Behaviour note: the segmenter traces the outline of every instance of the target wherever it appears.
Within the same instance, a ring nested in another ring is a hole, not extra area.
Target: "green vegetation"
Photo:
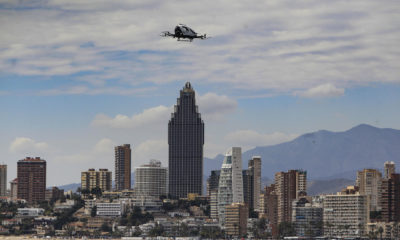
[[[136,206],[133,210],[129,215],[125,214],[122,216],[119,223],[123,226],[137,226],[148,222],[152,220],[153,220],[153,216],[149,213],[142,213],[141,208]]]
[[[55,213],[55,216],[57,216],[57,219],[54,224],[55,229],[59,230],[62,229],[62,226],[68,223],[77,221],[78,219],[72,216],[78,210],[84,206],[84,202],[80,197],[79,195],[75,194],[72,197],[72,199],[76,201],[74,207],[73,205],[72,209],[69,209],[60,213]]]
[[[279,235],[282,238],[289,236],[295,236],[296,234],[294,227],[294,225],[290,222],[281,222],[278,227]]]

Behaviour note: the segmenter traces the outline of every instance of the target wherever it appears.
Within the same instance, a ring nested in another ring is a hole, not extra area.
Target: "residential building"
[[[55,201],[64,197],[64,190],[54,186],[50,189],[46,189],[45,196],[45,200],[48,201]]]
[[[39,157],[33,158],[28,157],[24,159],[17,162],[17,168],[18,188],[17,193],[18,199],[25,199],[29,203],[37,202],[45,200],[46,180],[46,161]]]
[[[296,236],[307,237],[314,237],[323,235],[323,207],[312,206],[312,201],[306,197],[301,197],[293,201],[292,211],[292,222],[294,225],[296,233]]]
[[[369,209],[368,196],[357,193],[355,194],[348,194],[338,193],[335,195],[326,195],[323,201],[324,211],[323,209],[324,232],[324,236],[331,238],[355,238],[364,236],[366,233],[366,226],[369,221]]]
[[[233,203],[231,204],[226,206],[225,219],[225,232],[227,236],[232,237],[241,237],[247,234],[247,226],[248,212],[248,208],[246,204],[244,203]]]
[[[160,161],[155,160],[151,160],[149,164],[142,165],[135,169],[135,186],[134,188],[137,195],[153,196],[157,198],[161,196],[168,196],[168,168],[162,166]]]
[[[290,222],[292,219],[292,202],[301,195],[305,195],[306,191],[306,184],[307,172],[300,170],[290,170],[287,172],[279,172],[275,174],[275,193],[277,196],[277,203],[278,223],[285,222]]]
[[[242,169],[242,162],[241,147],[233,147],[228,150],[226,154],[221,168],[221,172],[219,181],[218,196],[218,212],[219,222],[223,227],[225,223],[225,209],[226,205],[230,205],[232,203],[240,203],[244,202],[243,190]]]
[[[392,173],[390,177],[387,180],[386,178],[382,180],[381,205],[382,209],[381,212],[383,222],[396,222],[400,221],[400,174]]]
[[[130,144],[123,144],[125,145],[115,147],[115,186],[116,190],[132,189],[131,188],[131,151]]]
[[[395,173],[395,163],[392,161],[386,161],[384,164],[384,178],[386,179],[390,178],[391,175]]]
[[[102,217],[100,216],[107,217],[117,217],[121,216],[125,213],[126,209],[126,205],[124,201],[117,201],[113,202],[100,202],[96,204],[97,208],[97,216]]]
[[[249,211],[259,211],[259,198],[261,191],[261,158],[258,156],[253,156],[253,158],[248,161],[248,168],[247,170],[243,170],[242,174],[243,178],[243,184],[244,202],[248,205]]]
[[[210,217],[213,219],[218,219],[218,190],[216,189],[215,191],[215,189],[210,192]]]
[[[263,211],[261,211],[259,217],[262,217],[267,219],[270,225],[271,231],[272,236],[277,236],[278,232],[278,197],[275,191],[275,184],[271,184],[270,186],[266,186],[265,188],[265,192],[263,195],[264,198],[262,202],[264,203],[263,206]]]
[[[17,210],[17,214],[22,217],[36,217],[40,216],[44,214],[44,209],[42,208],[18,208]]]
[[[10,182],[10,197],[12,201],[13,201],[17,200],[18,196],[17,197],[18,189],[18,178],[16,178]]]
[[[218,170],[213,170],[212,169],[211,174],[207,180],[207,196],[211,196],[211,192],[215,190],[219,191],[218,190],[219,181],[220,173],[222,171]]]
[[[202,194],[203,162],[204,128],[204,123],[198,110],[195,99],[195,92],[190,83],[188,81],[180,92],[180,97],[177,99],[177,103],[174,107],[174,111],[168,124],[169,165],[169,193],[172,197],[181,198],[186,198],[189,193],[193,193]]]
[[[369,236],[374,236],[377,240],[378,236],[381,239],[396,239],[394,240],[400,239],[400,226],[399,222],[371,222],[367,224],[367,232]],[[380,228],[381,230],[383,232],[380,232]]]
[[[101,189],[103,191],[111,191],[112,189],[112,172],[107,169],[99,169],[99,171],[96,171],[96,170],[92,168],[87,171],[83,172],[81,172],[81,189],[84,190],[92,190],[92,189],[97,187]]]
[[[249,160],[248,167],[249,171],[253,172],[252,173],[252,189],[251,193],[252,195],[251,200],[249,206],[255,211],[259,212],[260,210],[260,203],[261,183],[261,166],[262,162],[260,156],[253,156],[251,160]]]
[[[7,165],[0,165],[0,196],[6,196],[7,194]]]
[[[380,172],[378,170],[374,169],[365,169],[362,171],[358,171],[357,174],[356,186],[358,186],[360,194],[362,195],[366,195],[370,197],[370,207],[369,207],[371,211],[379,211],[381,210],[381,206],[380,202],[381,194],[382,176]]]

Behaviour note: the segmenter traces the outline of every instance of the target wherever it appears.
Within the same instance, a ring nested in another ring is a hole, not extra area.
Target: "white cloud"
[[[199,110],[204,118],[208,120],[219,120],[223,119],[226,115],[232,112],[237,109],[237,104],[236,100],[232,99],[227,96],[223,95],[218,95],[214,93],[206,93],[206,94],[198,97],[198,102]]]
[[[330,82],[335,86],[346,88],[378,82],[383,83],[398,83],[400,71],[398,66],[399,52],[394,50],[398,46],[400,17],[397,1],[389,1],[384,4],[373,0],[345,2],[331,0],[329,5],[317,0],[295,3],[267,1],[250,4],[243,2],[231,4],[225,0],[207,1],[200,2],[162,1],[111,1],[100,1],[96,4],[91,4],[66,1],[42,1],[5,3],[0,16],[0,29],[0,71],[7,74],[35,76],[51,76],[67,75],[79,87],[82,82],[82,71],[87,74],[88,89],[71,89],[63,94],[88,94],[93,87],[106,86],[111,80],[117,89],[122,90],[126,83],[133,84],[149,83],[158,85],[190,79],[201,82],[206,85],[220,86],[242,92],[258,90],[266,92],[293,93],[297,90],[321,85],[321,79]],[[206,32],[214,37],[208,40],[185,43],[158,37],[160,31],[171,30],[180,22],[185,22],[200,33]],[[90,76],[113,76],[106,79],[94,80]],[[22,8],[25,14],[15,14],[15,8]],[[98,94],[107,94],[106,90],[100,90]],[[119,94],[124,91],[114,91]]]
[[[296,94],[307,98],[316,98],[331,97],[335,97],[344,95],[345,90],[342,88],[338,88],[333,85],[333,84],[328,83],[326,84],[320,85],[301,92],[297,92]]]
[[[146,140],[138,145],[137,147],[133,146],[133,150],[132,154],[133,164],[136,167],[149,162],[149,160],[154,159],[156,159],[162,162],[163,166],[167,167],[168,165],[168,145],[166,140]]]
[[[141,112],[130,117],[122,114],[118,114],[113,118],[103,114],[97,114],[91,124],[91,126],[113,128],[137,128],[145,126],[166,125],[173,111],[173,106],[169,107],[162,105],[155,107],[146,109]],[[237,101],[224,95],[220,96],[214,93],[208,93],[198,97],[198,102],[199,110],[203,117],[208,120],[221,120],[228,114],[234,111],[237,106]]]
[[[109,153],[114,151],[114,148],[116,145],[117,144],[110,139],[108,138],[104,138],[97,142],[94,148],[94,152],[97,153]]]
[[[276,132],[269,134],[265,134],[259,133],[253,130],[241,130],[230,133],[224,137],[225,141],[229,142],[236,146],[240,146],[246,149],[250,147],[263,146],[273,145],[281,143],[292,140],[299,136],[296,134],[288,134],[280,132]]]
[[[42,153],[46,150],[48,149],[48,144],[45,142],[38,142],[30,138],[24,137],[17,137],[10,145],[9,150],[13,153],[25,154],[27,155],[38,154]]]
[[[150,126],[154,124],[166,124],[170,115],[172,111],[172,107],[168,107],[161,105],[156,107],[145,109],[142,113],[134,115],[131,118],[125,115],[119,114],[112,118],[106,115],[102,114],[97,114],[91,124],[98,127],[119,128],[137,128],[143,126]]]

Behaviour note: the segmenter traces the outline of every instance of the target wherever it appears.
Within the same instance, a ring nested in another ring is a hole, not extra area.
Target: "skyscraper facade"
[[[190,193],[202,194],[203,159],[204,131],[204,123],[202,120],[195,101],[195,92],[188,81],[180,92],[180,96],[177,100],[177,103],[174,107],[174,111],[169,122],[168,127],[169,161],[169,194],[173,197],[181,198],[186,197]]]
[[[370,206],[369,206],[371,211],[380,211],[381,209],[381,202],[380,204],[381,194],[382,176],[380,172],[378,170],[374,169],[365,169],[362,171],[358,171],[357,173],[357,177],[356,184],[359,188],[359,191],[361,195],[366,195],[370,197],[370,203],[369,201]]]
[[[46,180],[46,161],[38,157],[34,158],[28,157],[24,159],[17,162],[17,168],[18,188],[17,193],[18,199],[25,199],[29,203],[37,202],[45,200]]]
[[[161,196],[167,196],[168,186],[168,169],[161,166],[161,162],[156,160],[151,160],[149,164],[142,165],[135,169],[135,186],[134,188],[137,195],[144,196],[153,196],[157,198]]]
[[[131,151],[130,144],[123,144],[125,145],[115,147],[115,186],[116,190],[132,189],[131,188]]]
[[[382,183],[381,202],[382,212],[381,210],[382,217],[382,221],[387,222],[396,222],[400,221],[400,174],[392,173],[388,179],[383,179]]]
[[[306,178],[307,174],[306,171],[298,170],[290,170],[287,172],[279,172],[275,174],[275,190],[277,197],[278,222],[278,223],[285,222],[290,222],[292,218],[292,204],[293,200],[297,198],[302,194],[306,193]]]
[[[0,165],[0,196],[6,196],[7,190],[7,165]]]
[[[258,212],[260,207],[260,203],[261,183],[261,157],[259,156],[254,156],[249,160],[248,165],[248,169],[251,173],[252,176],[251,181],[251,188],[252,186],[251,193],[251,197],[249,207],[253,210]]]
[[[242,168],[242,164],[241,147],[233,147],[228,150],[226,154],[222,165],[219,182],[218,193],[218,216],[220,225],[224,226],[225,222],[225,212],[226,206],[232,203],[240,203],[244,202],[243,189]]]

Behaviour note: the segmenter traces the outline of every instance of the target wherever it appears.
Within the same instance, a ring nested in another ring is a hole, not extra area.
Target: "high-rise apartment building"
[[[18,180],[16,177],[14,180],[10,182],[10,194],[11,200],[17,200],[18,196]]]
[[[392,173],[389,178],[382,180],[381,204],[382,209],[381,213],[383,222],[396,222],[400,221],[400,174]]]
[[[277,196],[277,205],[278,219],[278,223],[285,222],[290,222],[292,218],[292,203],[294,199],[299,198],[299,196],[304,195],[306,191],[306,184],[307,172],[300,170],[290,170],[287,172],[279,172],[275,174],[275,192]]]
[[[369,217],[368,196],[357,194],[347,194],[339,193],[335,195],[326,195],[323,201],[324,210],[323,214],[324,228],[324,235],[330,238],[334,237],[347,238],[357,238],[364,236],[366,233],[366,226],[369,221]]]
[[[94,188],[98,187],[99,188],[103,191],[111,191],[112,185],[112,172],[107,169],[99,169],[99,171],[95,171],[95,169],[89,169],[88,171],[82,172],[81,173],[81,188],[82,190],[86,189],[90,191]]]
[[[130,144],[123,144],[125,145],[115,147],[115,186],[116,190],[132,189],[131,188],[131,151]]]
[[[168,196],[168,169],[161,166],[161,162],[156,160],[151,160],[149,164],[142,165],[135,169],[135,193],[142,196],[153,196],[157,198],[161,196]]]
[[[6,196],[7,192],[7,165],[0,165],[0,196]]]
[[[259,212],[260,204],[261,183],[261,157],[259,156],[253,156],[251,160],[249,160],[248,165],[248,169],[251,173],[252,176],[251,181],[251,186],[252,188],[250,192],[251,192],[251,198],[249,202],[249,208],[255,211]]]
[[[293,209],[292,216],[292,222],[294,226],[296,232],[296,236],[306,237],[310,237],[322,236],[323,232],[323,208],[320,206],[313,206],[312,201],[303,196],[298,199],[293,201],[292,208]]]
[[[225,232],[228,237],[239,237],[243,236],[247,234],[247,226],[248,212],[248,208],[246,204],[244,203],[233,203],[226,206],[225,219]]]
[[[224,227],[225,221],[225,210],[226,206],[232,203],[240,203],[244,202],[243,190],[242,167],[242,162],[241,147],[233,147],[226,152],[222,166],[219,180],[218,197],[218,216],[220,225]]]
[[[177,103],[174,107],[174,111],[169,122],[168,127],[169,161],[169,194],[174,197],[181,198],[187,197],[188,193],[195,193],[201,196],[202,192],[203,160],[204,130],[204,124],[195,101],[195,92],[188,81],[180,92],[180,96],[177,100]]]
[[[216,190],[217,192],[218,190],[219,180],[220,174],[220,170],[213,170],[212,169],[211,174],[207,180],[207,196],[211,196],[211,192]]]
[[[17,168],[18,188],[17,193],[18,199],[25,199],[29,203],[37,202],[45,200],[46,180],[46,161],[39,157],[33,158],[28,157],[24,159],[17,162]]]
[[[278,232],[278,197],[275,191],[275,184],[271,184],[270,186],[266,186],[265,188],[265,192],[263,195],[264,198],[262,202],[263,202],[263,210],[264,211],[260,212],[260,217],[263,217],[267,219],[270,224],[272,232],[271,232],[273,236],[277,236]]]
[[[366,195],[370,197],[370,207],[369,207],[371,211],[380,211],[381,209],[380,199],[381,197],[381,192],[382,176],[380,172],[378,170],[374,169],[365,169],[362,171],[358,171],[357,174],[356,186],[358,186],[360,194],[362,195]]]
[[[391,175],[395,173],[395,163],[392,161],[386,161],[384,164],[384,177],[385,179],[389,179]]]

